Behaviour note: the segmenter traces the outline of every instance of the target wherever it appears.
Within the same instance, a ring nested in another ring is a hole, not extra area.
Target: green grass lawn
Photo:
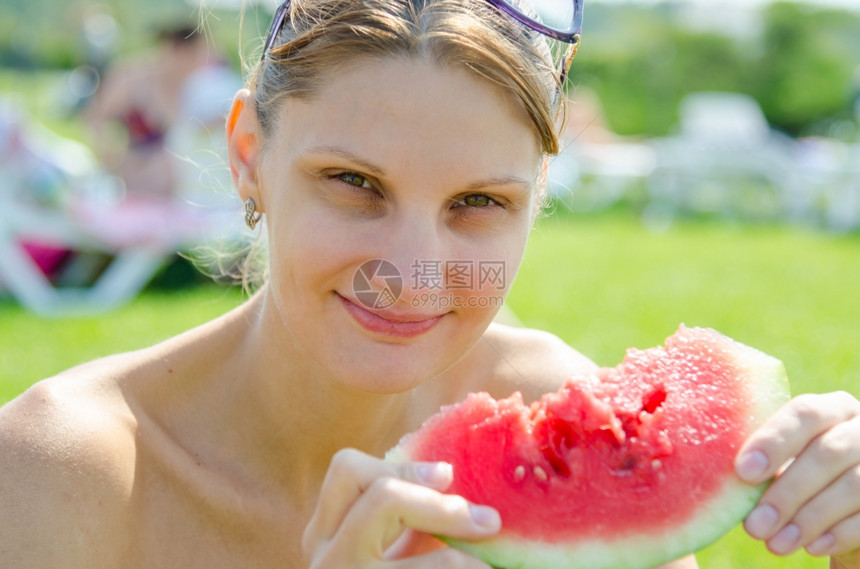
[[[860,239],[856,236],[835,236],[788,228],[735,226],[703,223],[681,223],[664,232],[652,233],[622,214],[591,217],[560,215],[542,220],[535,232],[508,303],[525,324],[551,330],[602,365],[617,365],[628,346],[644,348],[660,344],[681,324],[708,326],[784,360],[795,393],[843,389],[860,394],[860,297],[853,288],[860,280]],[[33,381],[75,364],[104,354],[146,346],[229,310],[241,300],[240,293],[210,286],[176,292],[145,294],[129,306],[100,317],[46,320],[32,316],[8,302],[0,304],[0,402],[10,399]],[[827,562],[800,554],[787,559],[775,558],[739,529],[699,554],[702,569],[826,568]]]
[[[31,315],[9,301],[0,301],[0,404],[9,400],[38,379],[48,377],[75,365],[109,354],[141,348],[158,342],[213,318],[238,305],[243,297],[238,290],[218,287],[213,285],[176,291],[145,293],[129,305],[103,315],[55,319],[46,319]]]
[[[16,108],[25,110],[31,114],[30,120],[36,120],[55,134],[81,142],[87,141],[88,135],[80,116],[65,116],[59,107],[59,102],[67,88],[68,72],[60,71],[42,71],[24,72],[0,67],[0,100]]]

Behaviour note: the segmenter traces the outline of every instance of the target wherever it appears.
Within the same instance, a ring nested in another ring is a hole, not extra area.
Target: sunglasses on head
[[[575,55],[580,41],[583,15],[583,0],[522,0],[518,2],[506,0],[485,0],[495,7],[528,28],[555,40],[570,44],[564,51],[562,62],[562,82],[565,77]],[[284,0],[277,9],[269,29],[261,58],[265,60],[276,41],[285,24],[291,0]],[[528,13],[524,8],[531,8]]]

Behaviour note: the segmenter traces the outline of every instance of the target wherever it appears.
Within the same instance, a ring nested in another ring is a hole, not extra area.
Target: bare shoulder
[[[85,370],[71,372],[39,383],[0,409],[0,518],[0,566],[20,568],[39,567],[80,567],[121,566],[123,516],[133,483],[134,465],[134,425],[118,390],[111,390],[110,383],[81,376]]]
[[[495,358],[492,390],[496,396],[509,394],[514,390],[520,390],[526,400],[534,399],[544,393],[555,390],[574,374],[592,371],[598,368],[592,361],[552,333],[539,330],[515,327],[494,323],[486,332],[484,338],[485,350],[490,352],[489,357]]]

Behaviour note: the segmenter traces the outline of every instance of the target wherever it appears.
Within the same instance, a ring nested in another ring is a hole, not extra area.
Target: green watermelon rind
[[[563,544],[521,538],[504,531],[494,539],[479,541],[465,541],[442,536],[437,536],[451,546],[471,554],[499,569],[649,569],[693,553],[715,542],[742,521],[755,506],[770,482],[757,485],[746,484],[732,472],[727,478],[722,490],[699,504],[699,509],[687,522],[669,529],[662,535],[654,531],[608,540],[590,539]],[[779,409],[791,397],[783,362],[762,352],[710,330],[706,330],[733,354],[737,375],[747,387],[751,407],[745,437],[749,435]],[[409,450],[411,434],[407,436],[385,456],[387,461],[400,462],[411,460]]]
[[[569,546],[528,540],[519,540],[511,536],[477,542],[470,542],[438,536],[442,541],[455,548],[471,554],[494,567],[502,569],[647,569],[656,567],[695,552],[718,540],[752,510],[768,484],[752,486],[737,482],[730,482],[697,516],[682,528],[673,528],[669,535],[641,534],[629,537],[620,537],[610,542],[577,542]]]

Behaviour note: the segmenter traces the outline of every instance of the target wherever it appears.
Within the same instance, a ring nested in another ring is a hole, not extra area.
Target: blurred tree
[[[238,43],[239,13],[237,9],[224,9],[213,7],[213,0],[149,0],[145,2],[132,2],[128,0],[74,0],[60,3],[55,0],[1,0],[0,5],[0,66],[30,69],[67,69],[79,64],[84,57],[80,43],[81,15],[94,5],[101,5],[115,17],[122,32],[119,48],[124,53],[134,52],[151,46],[153,37],[157,31],[179,21],[199,21],[206,30],[211,43],[218,46],[218,51],[238,59]],[[274,5],[274,0],[270,5],[248,2],[243,39],[253,38],[257,44],[261,43]]]
[[[774,126],[795,135],[807,132],[811,125],[849,113],[853,98],[852,77],[855,67],[860,61],[860,15],[848,11],[825,10],[791,2],[779,2],[768,7],[763,14],[763,37],[752,43],[713,31],[698,31],[687,28],[679,14],[680,3],[667,3],[646,7],[624,4],[620,7],[597,4],[590,5],[587,14],[585,43],[573,67],[570,86],[575,100],[576,85],[583,85],[597,93],[606,112],[606,121],[617,133],[627,135],[665,135],[677,123],[677,105],[684,96],[695,91],[733,91],[752,95],[762,106],[765,114]]]
[[[574,90],[577,83],[587,85],[597,92],[607,112],[608,123],[619,134],[665,135],[677,120],[676,107],[683,96],[693,91],[742,91],[748,88],[749,78],[752,73],[750,62],[733,39],[716,33],[693,32],[669,25],[667,20],[630,35],[639,38],[636,42],[616,43],[607,49],[605,40],[598,45],[583,47],[583,57],[575,62],[572,77]]]
[[[852,98],[852,77],[855,66],[860,62],[860,45],[856,40],[860,32],[860,17],[845,12],[813,10],[795,3],[777,2],[766,10],[766,26],[764,34],[765,53],[758,62],[757,80],[751,93],[758,99],[768,119],[775,125],[792,134],[801,134],[810,124],[846,110]]]

